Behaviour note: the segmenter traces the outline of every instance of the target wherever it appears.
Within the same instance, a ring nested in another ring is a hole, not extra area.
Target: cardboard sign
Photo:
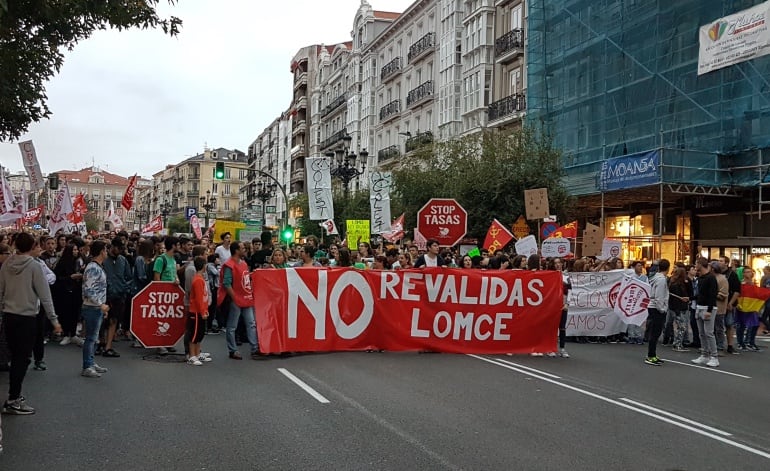
[[[600,259],[605,260],[614,257],[620,257],[622,249],[622,242],[617,240],[609,239],[604,239],[602,246],[602,251]]]
[[[603,238],[604,240],[604,231],[602,227],[594,225],[590,224],[586,224],[586,228],[583,232],[583,239],[582,256],[596,256],[601,253]]]
[[[547,188],[538,188],[540,189],[525,190],[525,205],[526,217],[528,220],[532,220],[548,218],[550,215]]]
[[[529,256],[538,253],[538,248],[536,239],[533,235],[529,235],[516,241],[515,246],[516,253],[520,255]]]
[[[550,238],[542,241],[541,248],[541,256],[546,257],[566,257],[571,251],[570,241],[565,238]]]

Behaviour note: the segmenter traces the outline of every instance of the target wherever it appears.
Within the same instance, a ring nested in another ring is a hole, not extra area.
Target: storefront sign
[[[770,255],[770,247],[752,247],[751,250],[751,254],[754,255]]]
[[[608,191],[632,188],[656,184],[660,182],[660,152],[656,149],[655,151],[639,153],[616,158],[608,159],[602,163],[602,167],[598,184],[598,189],[602,191]]]
[[[753,7],[716,20],[709,24],[700,27],[699,36],[698,75],[703,74],[765,55],[770,54],[770,28],[767,23],[770,12],[770,2],[765,2]]]

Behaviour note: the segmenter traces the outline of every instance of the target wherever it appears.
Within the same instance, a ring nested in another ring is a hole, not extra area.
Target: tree
[[[84,0],[51,1],[47,0],[0,0],[0,141],[16,139],[26,132],[29,125],[51,115],[47,102],[45,82],[59,72],[64,60],[64,50],[71,51],[77,43],[91,36],[94,31],[110,28],[121,30],[137,27],[144,29],[159,28],[171,36],[178,35],[182,21],[174,16],[167,19],[159,17],[156,10],[159,0],[100,1]],[[176,0],[167,0],[173,5]]]
[[[560,181],[562,173],[560,152],[552,146],[552,140],[540,131],[527,127],[507,132],[487,131],[434,144],[414,152],[411,159],[404,161],[394,172],[395,198],[400,200],[406,213],[405,228],[416,227],[416,213],[431,198],[437,197],[454,198],[468,211],[468,236],[483,239],[492,220],[496,218],[508,227],[521,215],[525,213],[524,200],[524,190],[544,187],[548,189],[550,209],[565,217],[569,207],[568,195]]]
[[[180,233],[186,233],[190,232],[190,228],[189,223],[183,215],[175,216],[168,219],[168,223],[167,226],[169,234]]]

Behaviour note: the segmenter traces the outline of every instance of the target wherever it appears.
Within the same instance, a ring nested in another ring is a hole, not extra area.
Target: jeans
[[[673,339],[673,346],[677,348],[682,348],[689,324],[689,310],[684,310],[682,311],[669,311],[669,314],[672,315],[674,332]]]
[[[739,347],[743,348],[747,345],[746,340],[746,336],[747,328],[745,324],[739,323],[735,324],[736,332],[736,337]]]
[[[251,346],[251,353],[257,353],[259,350],[257,340],[257,336],[254,309],[253,307],[238,307],[235,302],[231,302],[229,313],[227,320],[226,337],[227,347],[230,354],[238,350],[235,338],[235,332],[240,318],[243,317],[246,329],[246,333],[248,341]]]
[[[568,310],[563,310],[561,314],[559,329],[559,348],[564,350],[566,339],[566,325],[568,314]]]
[[[727,341],[725,321],[725,314],[717,314],[715,321],[715,336],[718,350],[724,350],[727,345]]]
[[[648,318],[647,322],[649,335],[648,352],[648,357],[656,357],[656,349],[658,341],[666,321],[667,312],[662,312],[654,308],[648,308]]]
[[[717,346],[714,331],[714,324],[717,316],[716,312],[712,312],[709,319],[704,319],[704,315],[707,314],[707,306],[698,306],[695,313],[698,325],[700,337],[702,355],[710,357],[717,357]]]
[[[35,363],[40,362],[44,360],[45,345],[46,327],[47,319],[44,308],[41,306],[37,315],[36,316],[36,331],[35,340],[33,346],[33,356]]]
[[[94,364],[94,353],[100,329],[104,315],[99,307],[93,306],[83,305],[81,309],[81,313],[83,320],[85,332],[85,339],[82,347],[83,369],[91,368]]]
[[[3,315],[3,330],[5,334],[10,357],[9,388],[8,401],[18,399],[21,395],[22,385],[30,362],[37,329],[36,321],[36,316],[25,316],[6,312]]]

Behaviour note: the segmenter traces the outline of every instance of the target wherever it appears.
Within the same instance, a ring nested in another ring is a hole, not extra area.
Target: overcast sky
[[[66,55],[63,69],[46,85],[52,118],[31,125],[28,133],[19,140],[34,140],[43,172],[84,168],[94,162],[105,170],[125,176],[136,173],[147,178],[165,166],[201,152],[206,144],[210,147],[237,148],[245,152],[255,137],[290,104],[292,93],[291,57],[305,45],[348,41],[360,0],[179,0],[176,6],[161,5],[162,16],[176,15],[185,22],[177,39],[165,36],[159,31],[134,30],[97,32]],[[23,169],[17,142],[1,142],[0,163],[14,172]],[[414,0],[368,0],[375,10],[403,12]]]

